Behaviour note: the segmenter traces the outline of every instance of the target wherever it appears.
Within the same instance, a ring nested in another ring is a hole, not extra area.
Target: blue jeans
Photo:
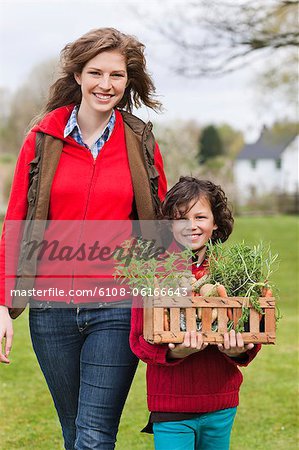
[[[155,446],[155,450],[228,450],[229,446],[232,427],[236,412],[236,407],[202,414],[190,419],[179,421],[155,423],[153,425],[154,438]]]
[[[89,309],[83,308],[57,308],[45,303],[41,308],[30,308],[30,331],[34,350],[52,396],[61,423],[65,446],[65,450],[90,450],[94,449],[111,450],[115,448],[116,436],[123,407],[137,367],[138,361],[135,355],[131,352],[129,345],[129,338],[131,307]]]

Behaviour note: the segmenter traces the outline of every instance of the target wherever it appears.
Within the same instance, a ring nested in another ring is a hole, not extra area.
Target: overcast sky
[[[137,113],[140,117],[154,121],[166,121],[174,119],[194,119],[201,125],[226,122],[242,130],[249,141],[256,139],[263,124],[270,124],[274,119],[272,113],[264,114],[256,108],[258,104],[253,85],[253,70],[248,68],[220,79],[203,79],[191,80],[176,76],[168,65],[176,55],[173,49],[169,51],[159,36],[147,27],[143,21],[135,12],[138,5],[140,11],[152,9],[153,14],[160,14],[163,0],[124,0],[120,1],[84,0],[41,0],[37,1],[17,0],[0,0],[0,56],[1,60],[0,85],[13,91],[26,80],[33,66],[42,61],[57,56],[66,43],[70,42],[91,29],[106,26],[116,27],[121,31],[133,34],[146,44],[146,50],[148,65],[156,85],[157,90],[166,112],[158,115],[151,111],[143,110]],[[184,0],[172,0],[174,7],[178,3],[184,4]]]

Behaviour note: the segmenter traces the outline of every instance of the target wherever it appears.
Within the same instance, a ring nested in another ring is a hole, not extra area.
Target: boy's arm
[[[255,344],[253,348],[240,355],[236,357],[230,357],[226,355],[223,355],[235,365],[240,366],[246,367],[256,356],[258,352],[259,352],[261,348],[261,344]]]
[[[261,348],[261,344],[244,344],[241,332],[236,334],[234,330],[232,330],[228,333],[224,333],[224,344],[218,344],[219,351],[223,353],[224,357],[230,362],[235,365],[242,366],[247,366],[252,360],[256,355]]]
[[[168,344],[151,344],[146,341],[143,337],[143,309],[140,304],[137,308],[135,303],[132,308],[131,324],[130,341],[130,345],[133,352],[137,357],[143,361],[148,364],[157,365],[174,365],[182,363],[184,360],[184,358],[178,359],[168,359],[167,355],[169,351]]]

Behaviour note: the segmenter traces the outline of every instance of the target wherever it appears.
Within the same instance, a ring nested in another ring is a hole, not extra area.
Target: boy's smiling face
[[[180,210],[181,214],[172,223],[172,229],[175,240],[185,247],[188,247],[195,251],[201,250],[201,249],[205,251],[205,247],[212,235],[213,231],[217,229],[209,202],[203,195],[197,201],[193,201],[188,205],[187,212]]]

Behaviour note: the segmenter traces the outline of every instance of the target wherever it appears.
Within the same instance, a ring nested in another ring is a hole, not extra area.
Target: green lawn
[[[297,364],[298,332],[297,318],[298,278],[298,249],[299,239],[298,219],[293,216],[238,218],[232,240],[244,239],[248,242],[256,243],[260,238],[271,245],[273,252],[279,252],[280,266],[273,278],[280,291],[280,306],[283,317],[279,325],[276,346],[264,346],[255,361],[247,368],[243,370],[244,382],[242,387],[240,404],[232,435],[232,450],[297,450],[297,412],[298,379]],[[27,314],[23,314],[15,323],[15,337],[11,366],[0,366],[0,450],[26,449],[35,450],[54,450],[63,448],[58,421],[48,392],[32,351],[28,333]],[[145,395],[145,365],[140,363],[122,418],[118,440],[117,450],[153,450],[153,437],[139,432],[146,422],[147,418]]]

